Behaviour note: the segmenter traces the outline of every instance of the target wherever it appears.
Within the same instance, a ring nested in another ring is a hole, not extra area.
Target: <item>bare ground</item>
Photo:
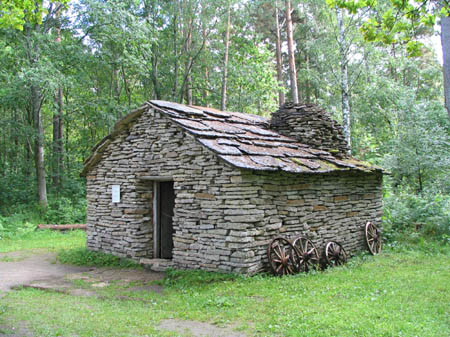
[[[226,327],[222,328],[208,323],[201,322],[180,320],[174,319],[168,319],[161,322],[158,328],[184,334],[188,336],[217,337],[247,337],[247,333],[239,332],[234,331],[231,327]]]
[[[138,284],[128,288],[127,291],[148,291],[162,294],[164,288],[152,282],[163,279],[164,273],[146,271],[142,270],[87,267],[80,267],[60,264],[56,262],[56,253],[48,253],[24,251],[20,252],[0,253],[0,298],[10,291],[22,287],[26,287],[49,291],[60,292],[75,296],[89,296],[100,297],[96,290],[107,286],[112,283],[125,286],[134,283]],[[183,336],[243,337],[248,336],[244,333],[233,331],[232,327],[219,327],[209,323],[171,319],[166,319],[159,324],[158,329],[175,332]],[[33,336],[23,321],[14,325],[0,325],[0,337]],[[88,288],[77,287],[75,280],[80,280],[89,285]],[[117,295],[117,300],[136,300],[136,299]]]

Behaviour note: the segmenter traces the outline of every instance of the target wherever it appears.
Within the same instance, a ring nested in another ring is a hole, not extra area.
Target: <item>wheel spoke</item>
[[[329,245],[329,247],[328,251],[330,255],[334,255],[336,253],[335,250],[334,244],[330,244],[332,245]]]
[[[297,252],[291,242],[284,238],[280,237],[276,237],[269,243],[267,252],[268,256],[269,267],[274,274],[280,276],[288,274],[294,274],[297,270],[297,264],[298,256]]]
[[[278,245],[274,247],[273,246],[273,250],[276,255],[281,259],[282,259],[281,252],[279,245]]]
[[[278,274],[280,270],[280,269],[284,267],[283,266],[281,263],[277,269],[276,270]]]
[[[327,263],[333,266],[338,266],[344,264],[346,261],[346,255],[345,250],[342,246],[342,245],[334,241],[331,241],[326,245],[325,252]],[[318,259],[318,254],[317,257]]]
[[[365,227],[366,242],[369,250],[372,255],[375,255],[381,252],[381,233],[377,226],[376,226],[370,222],[368,222]]]

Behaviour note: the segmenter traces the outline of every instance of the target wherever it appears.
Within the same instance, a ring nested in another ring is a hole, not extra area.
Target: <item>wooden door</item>
[[[160,230],[160,257],[164,259],[172,259],[173,241],[173,224],[172,220],[174,211],[174,202],[175,198],[173,182],[160,182],[160,198],[159,202],[160,208],[159,212],[160,220],[159,218]]]

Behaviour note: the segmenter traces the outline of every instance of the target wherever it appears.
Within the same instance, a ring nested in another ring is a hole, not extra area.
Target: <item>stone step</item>
[[[172,260],[170,259],[157,259],[141,258],[139,262],[140,264],[144,266],[144,268],[154,271],[160,272],[165,271],[170,268],[173,268],[174,264]]]

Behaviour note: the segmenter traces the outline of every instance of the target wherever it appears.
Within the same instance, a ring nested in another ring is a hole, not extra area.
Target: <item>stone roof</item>
[[[269,129],[270,120],[260,116],[235,112],[226,112],[204,107],[192,106],[157,100],[152,100],[125,117],[115,125],[113,132],[94,147],[92,155],[85,161],[85,165],[81,175],[86,175],[90,170],[101,158],[101,154],[115,136],[130,125],[145,111],[152,108],[162,113],[184,130],[192,135],[204,146],[215,153],[221,159],[235,167],[244,169],[266,171],[282,171],[294,173],[326,173],[335,171],[352,170],[370,172],[382,170],[378,167],[372,166],[352,158],[337,158],[327,151],[315,149]]]

